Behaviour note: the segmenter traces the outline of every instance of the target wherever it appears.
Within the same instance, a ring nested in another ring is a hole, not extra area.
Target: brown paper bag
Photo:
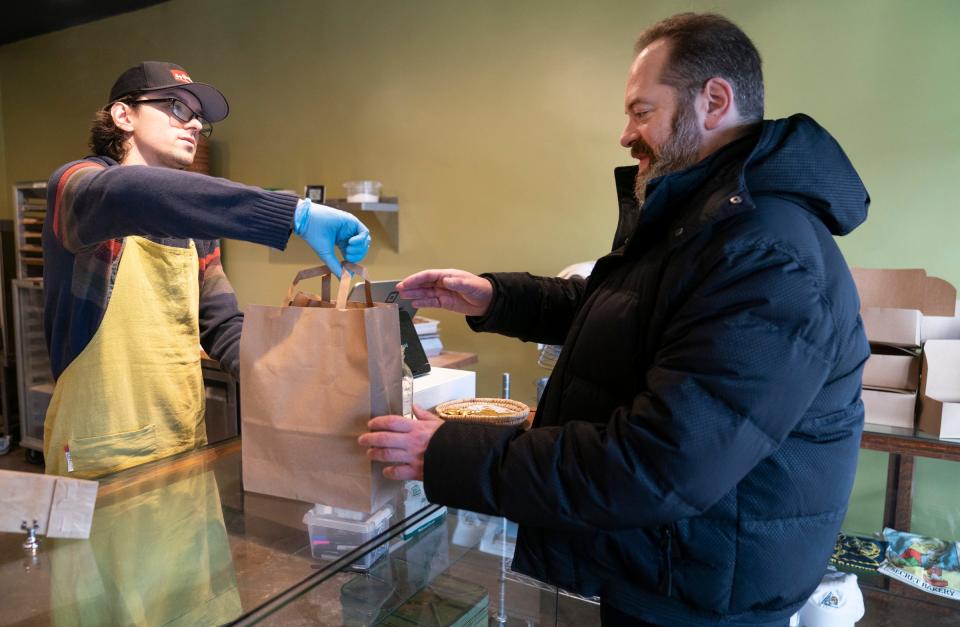
[[[383,478],[383,464],[370,461],[356,439],[367,430],[367,421],[374,416],[401,413],[401,345],[397,305],[372,302],[365,269],[345,262],[336,301],[330,302],[330,271],[325,265],[302,271],[295,278],[282,307],[251,306],[246,310],[240,346],[241,368],[242,465],[244,490],[370,513],[378,509],[396,495],[399,483]],[[348,268],[362,277],[366,287],[366,303],[346,302],[350,287]],[[303,279],[322,275],[322,296],[295,292],[295,286]]]

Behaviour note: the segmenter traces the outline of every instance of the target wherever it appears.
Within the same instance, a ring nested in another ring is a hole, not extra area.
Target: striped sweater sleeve
[[[298,199],[292,195],[268,191],[219,178],[162,167],[136,166],[111,167],[115,163],[95,157],[64,165],[52,177],[48,188],[53,196],[53,232],[64,248],[73,253],[98,243],[131,235],[178,238],[211,239],[226,237],[284,249],[291,233],[294,212]]]

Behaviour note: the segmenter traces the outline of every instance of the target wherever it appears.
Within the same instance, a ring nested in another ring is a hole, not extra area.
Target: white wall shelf
[[[365,216],[372,216],[382,227],[386,233],[392,246],[396,252],[400,253],[399,236],[399,202],[397,197],[385,197],[376,202],[349,202],[345,199],[340,198],[334,199],[325,199],[322,204],[357,215],[362,221]]]

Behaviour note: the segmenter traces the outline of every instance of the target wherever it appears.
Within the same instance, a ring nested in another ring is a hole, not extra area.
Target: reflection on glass
[[[314,624],[362,627],[375,625],[387,627],[418,625],[449,626],[497,625],[522,626],[599,624],[599,609],[594,601],[559,592],[555,587],[514,573],[509,569],[517,525],[504,519],[449,509],[441,523],[411,538],[396,537],[390,543],[389,551],[364,572],[340,571],[326,578],[264,620],[266,625]]]
[[[142,485],[142,492],[132,497],[112,500],[109,491],[98,504],[89,540],[50,540],[52,623],[66,625],[185,625],[220,624],[241,614],[241,607],[216,479],[212,471],[186,470],[176,481]]]

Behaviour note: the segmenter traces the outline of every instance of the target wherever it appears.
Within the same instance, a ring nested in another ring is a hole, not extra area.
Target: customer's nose
[[[620,140],[620,145],[625,148],[630,148],[636,139],[636,132],[632,127],[629,121],[628,121],[623,130]]]

